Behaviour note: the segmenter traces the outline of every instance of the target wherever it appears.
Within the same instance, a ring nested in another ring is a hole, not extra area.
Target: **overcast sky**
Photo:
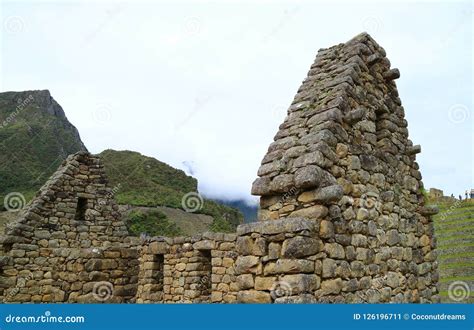
[[[418,157],[425,187],[439,187],[447,194],[463,194],[466,189],[473,188],[473,87],[472,38],[473,10],[471,2],[413,3],[384,4],[380,1],[356,4],[331,2],[323,3],[290,1],[274,3],[256,1],[223,3],[174,1],[165,3],[137,2],[52,2],[45,4],[19,1],[2,4],[1,91],[48,89],[64,109],[68,118],[78,129],[89,152],[98,153],[107,148],[137,151],[192,173],[198,178],[200,191],[209,197],[255,199],[250,196],[250,189],[261,160],[285,116],[287,109],[313,61],[318,49],[344,42],[365,30],[386,50],[393,67],[400,68],[401,76],[397,83],[409,125],[410,137],[415,144],[421,144],[422,152]]]

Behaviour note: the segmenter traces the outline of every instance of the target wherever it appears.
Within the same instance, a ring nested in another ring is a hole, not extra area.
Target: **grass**
[[[438,225],[440,225],[445,224],[453,221],[464,220],[468,220],[473,218],[472,209],[471,212],[464,212],[444,217],[443,219],[436,219],[439,220],[434,222]]]
[[[461,252],[463,253],[447,254],[439,255],[438,257],[440,260],[454,258],[470,257],[474,257],[474,252]]]
[[[440,235],[441,233],[437,230],[435,230],[435,233],[437,236],[438,241],[443,241],[454,240],[472,239],[473,237],[474,236],[470,234],[462,235],[456,235],[446,236]]]
[[[470,224],[472,225],[462,227],[446,229],[439,229],[437,230],[438,234],[452,233],[455,232],[464,232],[474,230],[474,225]],[[470,235],[470,237],[473,237],[473,235]]]
[[[454,226],[466,224],[470,224],[474,218],[467,218],[469,219],[464,219],[451,221],[444,223],[440,224],[436,224],[435,227],[436,229],[440,229],[444,228],[448,226]]]
[[[438,249],[441,250],[446,250],[454,248],[458,248],[459,246],[459,244],[447,244],[445,245],[438,245]],[[474,247],[474,243],[470,243],[466,244],[461,245],[464,247]]]
[[[445,297],[449,297],[449,292],[447,291],[441,291],[439,292],[440,296]],[[470,292],[469,297],[474,297],[474,292]]]
[[[474,263],[460,262],[456,262],[454,263],[448,263],[440,264],[440,269],[444,269],[461,268],[469,268],[469,267],[474,269]]]
[[[440,212],[439,216],[441,221],[445,221],[445,219],[454,218],[465,215],[471,215],[471,209],[470,207],[466,207],[459,211],[454,210],[450,212],[446,211],[443,213],[444,212]],[[443,218],[441,218],[442,214],[443,214],[446,213],[444,217],[443,215]]]
[[[167,236],[171,237],[175,236],[182,235],[182,231],[177,226],[174,222],[169,221],[165,214],[156,210],[151,211],[147,212],[142,212],[137,210],[131,212],[125,220],[128,229],[131,234],[138,236],[142,234],[145,234],[149,236]]]
[[[435,230],[434,232],[438,242],[440,283],[443,284],[444,290],[440,291],[442,302],[451,302],[447,289],[450,283],[457,281],[474,281],[474,262],[470,262],[474,256],[474,251],[470,251],[474,246],[474,236],[473,232],[474,226],[474,200],[470,200],[460,202],[444,203],[440,205],[440,212],[433,218]],[[469,299],[461,302],[471,301],[474,294],[471,292]]]
[[[457,277],[447,277],[440,279],[440,282],[445,283],[443,282],[461,281],[474,281],[474,276],[459,276]]]

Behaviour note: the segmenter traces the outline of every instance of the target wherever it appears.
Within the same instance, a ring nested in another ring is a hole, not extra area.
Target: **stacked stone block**
[[[121,245],[128,233],[121,219],[110,188],[106,187],[107,182],[102,164],[98,158],[84,151],[68,157],[58,170],[40,190],[18,219],[6,228],[5,236],[0,237],[1,250],[0,263],[4,301],[24,302],[28,301],[43,302],[55,302],[68,301],[69,297],[68,292],[73,292],[71,286],[77,287],[78,295],[82,294],[82,284],[87,279],[75,271],[82,270],[83,264],[80,260],[88,257],[88,250],[94,250]]]
[[[85,303],[120,302],[133,301],[136,292],[138,263],[138,250],[130,248],[116,248],[112,247],[105,249],[98,248],[88,249],[67,248],[61,249],[41,249],[32,267],[25,267],[26,269],[19,270],[15,267],[6,267],[3,271],[4,281],[9,284],[4,298],[4,302],[78,302]],[[23,250],[12,250],[14,255],[28,253]]]
[[[320,252],[323,247],[322,241],[316,237],[320,226],[318,221],[299,218],[288,218],[279,220],[242,225],[238,227],[238,237],[236,243],[236,250],[239,255],[235,264],[235,270],[239,292],[237,296],[239,302],[246,303],[297,303],[304,303],[315,302],[314,292],[320,288],[321,281],[320,274],[321,269]]]
[[[289,109],[288,114],[263,160],[251,193],[261,196],[259,220],[271,220],[289,217],[302,217],[321,220],[320,233],[326,255],[323,266],[323,277],[334,278],[334,292],[355,292],[340,295],[334,299],[325,297],[324,287],[315,295],[321,301],[348,301],[378,301],[417,302],[438,301],[437,290],[438,274],[431,216],[437,212],[435,208],[425,206],[420,172],[414,156],[421,150],[408,139],[407,124],[394,80],[399,77],[399,71],[391,68],[384,50],[365,32],[344,44],[321,50]]]
[[[69,257],[65,259],[65,264],[57,274],[64,284],[63,288],[68,294],[67,302],[92,303],[97,303],[104,302],[111,303],[134,302],[137,289],[138,276],[137,276],[139,264],[138,258],[139,252],[135,247],[111,247],[106,249],[101,249],[97,248],[84,250],[79,250],[79,254],[78,258],[72,254],[77,254],[78,249],[73,249]]]
[[[187,303],[206,303],[235,302],[237,289],[235,284],[234,263],[236,258],[235,247],[236,234],[206,233],[192,237],[160,238],[154,238],[152,242],[145,244],[142,249],[137,296],[137,302],[143,303],[152,302]]]

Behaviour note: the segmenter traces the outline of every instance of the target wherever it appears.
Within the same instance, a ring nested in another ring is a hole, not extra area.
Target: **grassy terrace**
[[[440,275],[440,294],[442,298],[442,302],[453,302],[449,297],[448,289],[450,284],[457,281],[462,281],[467,283],[471,290],[469,298],[460,302],[474,302],[474,200],[469,200],[460,202],[447,203],[439,205],[441,211],[434,217],[435,229],[435,235],[437,239],[438,257]]]

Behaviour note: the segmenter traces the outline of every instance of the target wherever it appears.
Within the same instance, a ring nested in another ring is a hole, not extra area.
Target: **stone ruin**
[[[444,197],[444,195],[443,190],[442,190],[435,188],[430,188],[429,193],[430,198],[436,199],[440,199]]]
[[[424,205],[421,176],[415,156],[421,150],[408,139],[407,123],[394,81],[399,75],[398,69],[391,69],[384,50],[368,35],[364,33],[343,44],[320,50],[313,65],[288,110],[288,114],[263,160],[251,193],[260,196],[259,222],[238,226],[236,234],[208,233],[191,237],[155,237],[145,240],[129,237],[114,200],[99,159],[85,152],[71,155],[38,193],[16,222],[10,225],[1,239],[2,253],[0,257],[0,295],[3,302],[24,302],[205,303],[251,303],[366,302],[373,303],[396,302],[438,302],[438,276],[432,216],[438,210]]]

